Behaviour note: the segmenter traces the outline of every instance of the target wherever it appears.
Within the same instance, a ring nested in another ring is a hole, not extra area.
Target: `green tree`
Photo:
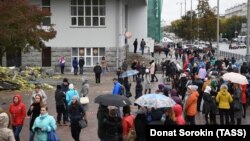
[[[199,0],[198,6],[197,7],[199,18],[199,32],[200,38],[201,40],[210,41],[210,42],[214,39],[216,38],[216,16],[214,12],[211,9],[209,5],[208,0]]]
[[[43,11],[38,6],[32,5],[26,0],[0,0],[0,37],[1,57],[5,52],[16,53],[17,50],[20,50],[24,52],[28,52],[32,47],[38,50],[40,50],[45,47],[45,43],[56,36],[56,32],[53,27],[53,25],[44,27],[41,24],[44,18],[52,14],[47,11]]]
[[[246,23],[247,21],[246,17],[240,16],[235,16],[225,19],[224,30],[223,32],[220,32],[226,34],[226,37],[229,39],[235,38],[235,36],[237,36],[241,34],[244,34],[242,33],[241,32],[241,27],[242,23]]]
[[[171,25],[173,31],[177,36],[186,40],[193,40],[197,35],[195,30],[196,26],[195,28],[197,21],[196,23],[197,19],[197,15],[194,10],[193,12],[192,10],[192,14],[191,11],[188,11],[186,15],[181,18],[183,19],[177,20],[172,22]],[[192,19],[191,21],[191,17],[192,15]]]

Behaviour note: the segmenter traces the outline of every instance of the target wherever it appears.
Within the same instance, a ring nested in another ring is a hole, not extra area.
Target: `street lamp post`
[[[246,61],[249,62],[250,62],[250,53],[249,44],[250,44],[249,41],[250,32],[249,34],[250,28],[249,30],[250,26],[250,0],[248,0],[247,5],[247,48]]]
[[[238,33],[236,29],[234,33],[235,33],[235,38],[237,38],[237,35]]]
[[[177,2],[177,4],[180,4],[180,19],[182,16],[182,2]]]
[[[218,60],[220,55],[219,44],[219,35],[220,37],[219,32],[219,0],[217,0],[217,58]]]

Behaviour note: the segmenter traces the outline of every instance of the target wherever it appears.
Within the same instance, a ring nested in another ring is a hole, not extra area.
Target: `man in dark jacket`
[[[66,125],[67,118],[66,115],[66,111],[64,99],[65,99],[65,95],[63,91],[62,92],[62,88],[61,85],[57,85],[57,88],[55,92],[55,100],[56,104],[57,120],[57,124],[60,125],[61,125],[61,118],[63,114],[63,124]]]
[[[137,37],[133,43],[134,48],[134,52],[136,55],[138,43],[137,39]]]
[[[83,57],[82,56],[79,60],[80,74],[83,74],[83,66],[85,65],[85,61]]]
[[[97,61],[96,65],[93,70],[95,74],[95,76],[96,84],[100,84],[101,82],[100,81],[101,77],[102,69],[98,62]]]
[[[100,141],[104,141],[105,137],[104,121],[108,115],[108,107],[103,105],[99,105],[98,111],[97,112],[98,128],[98,136],[100,140]]]
[[[74,73],[74,75],[77,75],[78,71],[78,64],[79,66],[78,62],[79,63],[76,57],[75,56],[72,62]]]

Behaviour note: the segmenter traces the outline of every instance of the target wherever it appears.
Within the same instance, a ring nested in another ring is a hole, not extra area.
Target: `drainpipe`
[[[116,51],[116,66],[117,68],[121,65],[119,63],[120,61],[118,60],[122,58],[119,58],[119,48],[123,46],[122,45],[124,41],[122,40],[124,35],[123,36],[122,23],[122,17],[123,19],[122,12],[123,9],[122,6],[123,5],[122,0],[117,0],[117,15],[116,13],[117,25],[116,23],[117,27],[117,30],[118,34],[117,38]]]

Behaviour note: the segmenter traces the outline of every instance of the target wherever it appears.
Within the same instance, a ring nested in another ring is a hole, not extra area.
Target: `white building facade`
[[[241,3],[243,4],[239,4],[225,10],[225,17],[228,18],[232,17],[233,16],[247,16],[247,4],[245,3]]]
[[[35,51],[21,55],[22,65],[34,64],[46,67],[53,67],[58,66],[58,59],[61,55],[66,57],[66,71],[71,69],[72,60],[75,56],[78,60],[82,56],[85,60],[85,68],[89,68],[92,70],[93,67],[98,61],[99,63],[104,55],[109,62],[109,67],[112,69],[116,69],[120,64],[124,58],[124,49],[127,44],[129,45],[131,52],[133,47],[132,43],[134,38],[147,38],[147,0],[30,0],[30,2],[39,6],[44,10],[49,10],[52,15],[46,18],[43,23],[45,29],[47,24],[53,24],[57,34],[55,38],[46,43],[47,49],[46,51],[39,52]],[[125,42],[125,32],[132,32],[132,38],[128,39],[128,42]]]

